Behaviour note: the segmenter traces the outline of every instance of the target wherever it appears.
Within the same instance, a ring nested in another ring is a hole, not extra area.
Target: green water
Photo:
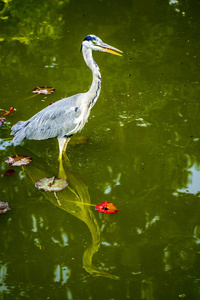
[[[9,110],[12,105],[15,109],[0,128],[0,146],[1,174],[10,168],[4,161],[7,157],[17,154],[31,155],[33,162],[23,169],[19,167],[13,175],[0,177],[0,200],[9,202],[11,210],[0,216],[0,299],[30,299],[119,300],[200,299],[200,105],[200,37],[200,5],[198,0],[182,1],[97,1],[43,0],[37,1],[5,0],[0,2],[0,108]],[[58,149],[57,140],[39,141],[25,141],[15,148],[9,139],[11,126],[20,120],[26,120],[50,103],[71,95],[88,90],[92,79],[91,72],[84,63],[80,50],[82,40],[90,33],[97,35],[105,42],[124,51],[123,57],[94,52],[94,58],[100,67],[102,78],[102,88],[99,100],[92,110],[89,121],[80,134],[89,137],[88,143],[68,147],[67,152],[71,165],[65,160],[63,165],[70,186],[57,194],[62,205],[59,206],[53,194],[40,192],[35,187],[35,182],[42,177],[58,175]],[[96,204],[104,201],[112,202],[120,209],[116,215],[101,214],[92,206],[84,205],[80,202]],[[46,85],[56,88],[55,94],[44,96],[32,96],[33,87]]]

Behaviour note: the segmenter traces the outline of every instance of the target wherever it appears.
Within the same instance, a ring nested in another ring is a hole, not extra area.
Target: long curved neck
[[[97,64],[94,60],[92,54],[92,50],[83,46],[82,50],[83,56],[84,59],[87,65],[91,70],[93,74],[93,79],[92,84],[88,92],[87,93],[86,101],[88,102],[88,108],[91,109],[95,104],[99,96],[101,88],[101,76],[99,68]]]

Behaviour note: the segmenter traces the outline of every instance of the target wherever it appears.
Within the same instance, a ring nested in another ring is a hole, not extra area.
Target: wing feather
[[[21,121],[13,126],[11,134],[14,135],[14,142],[19,142],[26,138],[27,139],[41,140],[46,139],[53,138],[57,138],[73,134],[77,126],[77,122],[76,122],[81,114],[81,108],[78,104],[81,93],[77,95],[63,99],[45,108],[39,112],[30,119],[26,121]]]

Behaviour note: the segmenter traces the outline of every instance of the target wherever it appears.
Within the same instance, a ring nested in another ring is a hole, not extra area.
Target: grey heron
[[[11,135],[14,135],[13,142],[18,143],[25,139],[34,140],[43,140],[53,138],[58,138],[59,148],[59,161],[62,162],[62,154],[66,152],[67,145],[72,135],[81,130],[87,121],[92,108],[95,104],[99,96],[101,87],[101,76],[99,68],[92,55],[92,50],[97,51],[106,52],[121,56],[122,51],[109,45],[104,43],[100,38],[94,35],[89,35],[82,41],[82,51],[83,57],[87,65],[91,70],[93,74],[93,78],[92,83],[88,92],[74,95],[60,100],[47,107],[40,111],[27,121],[20,121],[12,127]]]

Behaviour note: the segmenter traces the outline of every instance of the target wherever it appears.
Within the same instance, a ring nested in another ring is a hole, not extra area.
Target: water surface
[[[17,167],[14,175],[1,177],[1,189],[0,200],[9,202],[11,210],[0,216],[0,299],[119,299],[178,299],[181,295],[188,299],[199,299],[200,231],[199,211],[200,183],[200,144],[199,127],[200,111],[199,107],[200,83],[199,73],[200,63],[199,52],[200,6],[198,1],[86,1],[10,1],[0,1],[0,54],[1,100],[0,108],[7,109],[14,105],[15,110],[0,127],[0,144],[1,174],[10,168],[4,161],[9,156],[17,154],[31,155],[33,162],[23,169]],[[100,98],[91,113],[89,121],[80,134],[89,137],[88,143],[68,147],[67,152],[71,166],[64,160],[64,167],[70,186],[58,194],[61,202],[60,208],[52,193],[42,193],[35,188],[35,182],[42,177],[58,175],[58,148],[56,140],[40,141],[25,141],[15,148],[9,139],[11,126],[20,120],[26,120],[50,103],[74,94],[87,91],[91,83],[92,77],[80,53],[81,41],[90,33],[98,35],[102,40],[124,52],[122,58],[104,53],[94,53],[94,58],[100,67],[102,78],[102,88]],[[112,202],[120,209],[116,215],[101,214],[92,207],[77,202],[97,204],[104,201]],[[54,95],[32,97],[32,88],[46,85],[56,88]]]

